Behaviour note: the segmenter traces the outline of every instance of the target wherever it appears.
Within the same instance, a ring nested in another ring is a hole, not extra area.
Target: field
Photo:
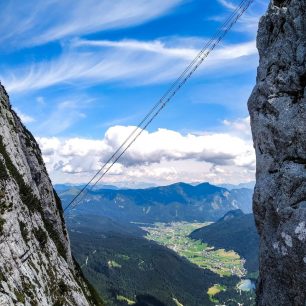
[[[172,223],[156,223],[152,225],[141,228],[149,232],[146,236],[147,239],[152,240],[173,250],[190,261],[198,266],[212,271],[222,276],[230,276],[235,275],[239,277],[245,276],[246,272],[244,268],[244,261],[238,254],[233,251],[226,251],[223,249],[216,249],[212,246],[208,246],[207,244],[189,238],[189,234],[196,229],[200,228],[209,224],[210,223],[197,223],[176,222]]]
[[[209,296],[211,301],[215,303],[219,303],[219,300],[215,298],[215,294],[216,295],[221,292],[224,291],[226,291],[226,287],[218,284],[215,284],[215,285],[209,288],[207,292],[207,293]]]

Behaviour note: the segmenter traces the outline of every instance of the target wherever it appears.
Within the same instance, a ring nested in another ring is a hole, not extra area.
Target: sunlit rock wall
[[[279,1],[274,0],[270,4],[267,12],[260,22],[257,40],[260,58],[256,85],[248,103],[257,162],[256,176],[257,180],[253,201],[253,208],[257,226],[260,236],[260,273],[257,288],[258,305],[284,306],[297,305],[305,306],[306,297],[306,93],[305,89],[306,81],[306,0]]]

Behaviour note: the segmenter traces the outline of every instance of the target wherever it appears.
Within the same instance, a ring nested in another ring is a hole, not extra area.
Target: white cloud
[[[233,3],[229,1],[225,0],[218,0],[219,3],[226,8],[230,10],[235,10],[237,7],[238,6]]]
[[[61,141],[57,138],[55,137],[51,137],[53,138],[39,138],[39,140],[40,148],[44,157],[47,157],[55,154],[55,152],[59,149],[61,145]]]
[[[187,47],[188,39],[180,41],[181,45],[172,48],[171,38],[167,41],[157,40],[148,42],[131,40],[115,41],[74,41],[71,46],[67,48],[59,58],[44,62],[36,63],[28,66],[12,69],[6,73],[2,71],[1,79],[9,92],[21,92],[40,89],[60,84],[76,84],[90,85],[108,82],[124,82],[130,85],[141,85],[164,82],[176,78],[190,62],[199,51],[198,48]],[[239,69],[239,61],[249,57],[257,58],[257,52],[254,40],[249,42],[229,45],[222,45],[212,53],[200,70],[208,75],[218,68],[222,68],[227,65],[226,71]]]
[[[37,124],[37,131],[42,133],[45,135],[56,135],[68,129],[79,121],[86,117],[84,110],[91,104],[92,100],[85,97],[80,96],[76,97],[70,96],[72,97],[67,98],[62,101],[57,103],[53,110],[47,116],[44,120]]]
[[[75,40],[73,43],[74,46],[84,46],[105,47],[109,47],[126,50],[130,50],[148,52],[155,53],[166,56],[180,58],[187,60],[192,60],[199,53],[199,49],[179,47],[175,48],[176,47],[168,47],[164,41],[160,40],[148,41],[144,41],[130,40],[127,39],[119,41],[102,40],[98,41],[84,40]]]
[[[250,119],[249,115],[248,117],[242,118],[237,119],[233,121],[228,120],[224,120],[223,123],[226,127],[231,129],[234,133],[244,137],[250,140],[251,138]]]
[[[19,108],[14,107],[14,109],[21,120],[24,124],[32,123],[36,121],[35,120],[32,116],[26,114],[18,109]]]
[[[136,180],[144,182],[150,181],[159,184],[165,182],[174,182],[180,180],[193,181],[208,180],[220,183],[220,174],[227,183],[243,177],[247,180],[253,179],[255,164],[255,156],[251,140],[241,137],[235,132],[242,127],[226,122],[226,125],[231,127],[227,133],[205,133],[201,135],[190,134],[184,135],[172,130],[162,129],[152,132],[144,131],[142,135],[126,153],[106,178],[106,183]],[[103,138],[99,140],[76,138],[67,139],[51,138],[38,138],[45,161],[53,179],[58,182],[83,182],[90,178],[122,143],[135,127],[129,126],[115,126],[108,129]],[[187,165],[192,165],[189,169]]]
[[[233,31],[238,31],[242,33],[247,33],[255,36],[257,32],[258,27],[258,23],[260,18],[266,10],[269,3],[269,1],[262,0],[258,0],[251,3],[251,4],[246,12],[242,15],[238,21],[238,25],[234,27]],[[222,0],[217,0],[224,8],[230,11],[233,11],[237,8],[240,1],[234,0],[236,1]],[[220,22],[224,21],[228,17],[226,13],[226,15],[216,16],[209,19],[213,20]]]
[[[164,160],[179,160],[192,159],[209,162],[213,164],[226,165],[226,164],[243,165],[248,166],[243,162],[245,156],[249,155],[250,148],[248,144],[239,137],[224,133],[217,133],[201,135],[195,135],[191,134],[183,135],[175,131],[164,129],[160,129],[151,133],[145,130],[139,139],[127,152],[121,161],[126,165],[132,165],[158,163]],[[114,149],[118,147],[134,129],[134,127],[115,126],[109,129],[105,135],[105,143]]]
[[[36,97],[36,101],[38,106],[41,107],[45,107],[46,105],[45,98],[41,96],[37,96],[39,97]]]
[[[152,1],[142,0],[118,0],[114,1],[102,0],[81,0],[77,1],[71,0],[46,0],[42,1],[30,0],[11,0],[9,1],[3,1],[0,5],[0,15],[1,19],[0,40],[2,44],[10,44],[17,47],[24,46],[37,45],[72,36],[77,36],[105,30],[132,26],[140,24],[162,15],[168,12],[176,6],[181,4],[182,0],[156,0]]]
[[[171,58],[181,59],[192,61],[200,51],[200,47],[204,45],[205,39],[203,38],[191,38],[173,39],[177,44],[175,47],[170,38],[167,39],[150,41],[125,40],[117,41],[102,40],[98,41],[82,40],[76,40],[72,42],[72,46],[79,46],[110,47],[118,49],[127,50],[141,51],[150,53],[154,53]],[[249,42],[229,45],[224,45],[214,51],[214,55],[213,56],[215,60],[234,59],[243,56],[251,55],[257,52],[255,40]],[[191,39],[195,45],[191,48],[190,44]]]

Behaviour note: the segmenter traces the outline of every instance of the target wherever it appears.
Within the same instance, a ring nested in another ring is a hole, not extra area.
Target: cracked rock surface
[[[31,134],[23,125],[12,109],[6,92],[0,83],[0,306],[18,305],[40,305],[74,305],[83,306],[92,305],[90,295],[85,283],[73,261],[70,250],[70,245],[62,213],[61,204],[53,188],[44,165],[39,147]]]
[[[250,98],[248,104],[257,163],[256,176],[256,184],[253,201],[253,207],[256,223],[260,237],[260,273],[257,288],[257,305],[274,306],[306,305],[306,89],[306,0],[275,0],[270,3],[267,13],[260,20],[257,42],[260,58],[256,85]]]

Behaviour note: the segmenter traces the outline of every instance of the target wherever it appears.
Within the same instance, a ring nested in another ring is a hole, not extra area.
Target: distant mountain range
[[[231,210],[240,209],[245,213],[251,212],[252,190],[247,188],[228,190],[224,188],[215,186],[208,183],[203,183],[195,186],[184,183],[177,183],[167,186],[158,187],[143,189],[102,189],[91,191],[90,190],[85,199],[74,210],[89,214],[102,215],[116,220],[153,223],[153,222],[192,221],[216,221],[226,213]],[[65,190],[58,185],[56,187],[59,192],[65,207],[69,202],[73,198],[80,188],[79,186],[71,186]]]
[[[255,183],[255,181],[251,181],[247,183],[241,183],[236,185],[234,184],[223,184],[217,185],[217,186],[228,189],[228,190],[237,189],[245,188],[250,189],[254,189],[256,181]]]
[[[60,194],[64,192],[72,189],[76,189],[78,190],[82,189],[85,185],[86,184],[55,184],[54,187],[56,191]],[[98,185],[99,189],[120,189],[119,187],[112,185]]]
[[[193,239],[200,240],[217,248],[223,248],[227,250],[233,250],[247,260],[245,266],[249,272],[258,272],[258,259],[259,237],[255,225],[253,214],[245,214],[240,210],[235,210],[229,212],[225,215],[217,222],[205,227],[198,229],[191,233],[190,237]]]

